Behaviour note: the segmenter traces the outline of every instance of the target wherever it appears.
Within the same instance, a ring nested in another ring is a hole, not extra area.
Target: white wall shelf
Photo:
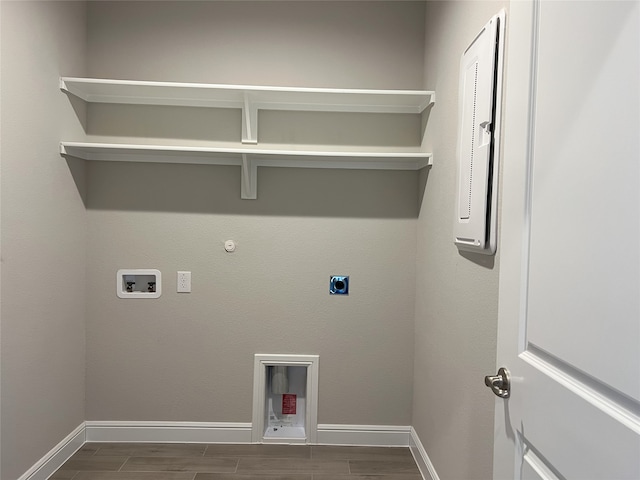
[[[420,114],[435,101],[435,92],[429,91],[316,88],[228,85],[118,80],[60,77],[60,89],[88,102],[151,105],[162,105],[225,108],[236,108],[242,110],[242,143],[256,144],[258,140],[258,110],[271,110],[339,112]]]
[[[239,165],[242,171],[241,198],[246,199],[257,199],[257,166],[349,169],[418,170],[432,164],[432,154],[420,151],[392,151],[388,148],[371,151],[338,151],[331,147],[321,151],[286,149],[258,149],[258,110],[370,113],[420,114],[435,101],[435,93],[430,91],[342,89],[227,85],[116,80],[85,78],[60,77],[60,90],[90,103],[132,104],[242,109],[242,144],[240,148],[171,146],[167,145],[133,145],[110,143],[92,143],[60,142],[60,154],[88,160],[227,165]]]
[[[272,149],[240,148],[223,148],[116,144],[94,143],[60,142],[60,155],[80,158],[86,160],[197,164],[222,165],[237,165],[242,167],[242,199],[257,199],[257,166],[347,169],[410,170],[418,170],[431,164],[431,154],[419,152],[399,153],[362,152],[358,151],[339,152],[335,151],[279,150]]]

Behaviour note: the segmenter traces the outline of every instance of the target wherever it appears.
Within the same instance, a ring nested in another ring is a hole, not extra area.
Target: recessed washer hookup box
[[[119,298],[158,298],[161,294],[161,272],[156,269],[121,269],[117,271],[116,282],[116,293]]]

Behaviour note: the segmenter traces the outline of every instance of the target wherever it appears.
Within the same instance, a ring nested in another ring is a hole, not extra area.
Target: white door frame
[[[524,245],[528,237],[527,224],[529,191],[528,186],[529,164],[523,159],[528,159],[531,149],[529,134],[530,128],[530,107],[533,66],[531,62],[532,55],[523,55],[522,52],[531,52],[531,41],[533,33],[532,17],[535,3],[530,0],[523,0],[518,2],[511,2],[509,14],[508,40],[506,70],[506,81],[505,122],[501,193],[500,265],[497,350],[496,360],[497,368],[504,365],[518,354],[518,346],[509,340],[518,336],[518,321],[511,314],[524,306],[522,290],[525,259]],[[516,441],[515,433],[510,427],[510,410],[518,407],[513,398],[501,400],[497,398],[495,408],[496,428],[499,418],[504,428],[494,430],[494,479],[514,478],[516,455],[505,456],[504,452],[511,452]]]

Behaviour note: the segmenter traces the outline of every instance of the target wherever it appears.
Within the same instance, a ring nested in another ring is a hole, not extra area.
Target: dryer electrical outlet
[[[462,55],[460,66],[458,136],[457,160],[458,168],[458,183],[454,230],[454,242],[458,249],[491,255],[496,252],[497,193],[500,134],[501,126],[501,100],[505,21],[505,12],[501,11],[488,22]]]

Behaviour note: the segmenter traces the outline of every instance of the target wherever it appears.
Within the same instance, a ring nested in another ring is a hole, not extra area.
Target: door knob
[[[506,368],[502,367],[498,370],[498,374],[495,376],[485,376],[485,385],[491,389],[495,395],[501,398],[509,398],[510,394],[510,376],[509,372]]]

